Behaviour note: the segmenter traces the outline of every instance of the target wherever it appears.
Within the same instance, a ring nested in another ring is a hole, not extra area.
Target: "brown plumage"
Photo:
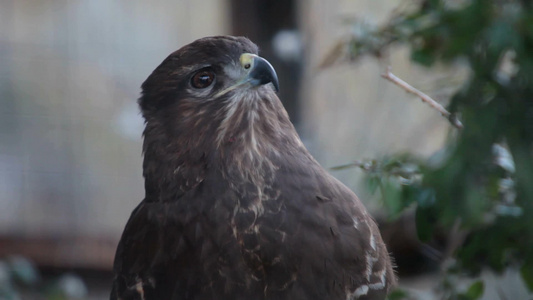
[[[111,299],[293,299],[383,299],[396,281],[389,256],[376,225],[355,194],[327,173],[305,149],[274,90],[277,86],[277,77],[268,62],[257,56],[257,47],[246,38],[225,36],[200,39],[173,53],[161,63],[143,84],[139,103],[147,125],[144,134],[144,156],[145,198],[133,212],[126,226],[117,250],[114,267],[115,275]]]

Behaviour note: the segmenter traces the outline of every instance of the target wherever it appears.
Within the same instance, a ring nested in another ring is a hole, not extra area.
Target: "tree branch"
[[[462,124],[455,115],[449,112],[441,105],[433,99],[427,95],[413,87],[409,84],[398,77],[391,72],[391,68],[390,65],[387,69],[386,73],[382,74],[381,76],[386,79],[392,82],[406,91],[419,97],[424,102],[428,104],[433,108],[440,112],[442,116],[446,118],[453,126],[460,129],[464,128]]]

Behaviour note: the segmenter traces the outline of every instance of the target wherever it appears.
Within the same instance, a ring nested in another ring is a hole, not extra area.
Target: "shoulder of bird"
[[[225,36],[200,39],[173,53],[158,66],[145,82],[139,103],[146,122],[143,148],[146,197],[133,212],[125,228],[115,256],[112,299],[384,299],[396,281],[390,257],[375,223],[355,194],[325,171],[305,149],[276,94],[278,87],[277,76],[272,66],[258,55],[257,47],[246,38]]]

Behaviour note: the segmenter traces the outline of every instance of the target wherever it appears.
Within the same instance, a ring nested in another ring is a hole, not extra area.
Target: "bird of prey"
[[[245,37],[218,36],[199,39],[169,55],[153,72],[143,84],[139,103],[145,122],[143,175],[145,179],[145,198],[133,211],[125,228],[116,252],[111,299],[129,300],[228,299],[307,299],[383,299],[396,281],[390,258],[377,226],[356,195],[324,170],[304,147],[277,95],[278,81],[275,71],[268,61],[258,56],[258,47]]]

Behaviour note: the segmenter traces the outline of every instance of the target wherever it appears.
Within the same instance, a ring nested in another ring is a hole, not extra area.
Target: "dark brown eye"
[[[194,88],[201,89],[208,87],[212,84],[215,78],[215,73],[211,70],[200,70],[196,74],[195,73],[191,79],[191,84]]]

